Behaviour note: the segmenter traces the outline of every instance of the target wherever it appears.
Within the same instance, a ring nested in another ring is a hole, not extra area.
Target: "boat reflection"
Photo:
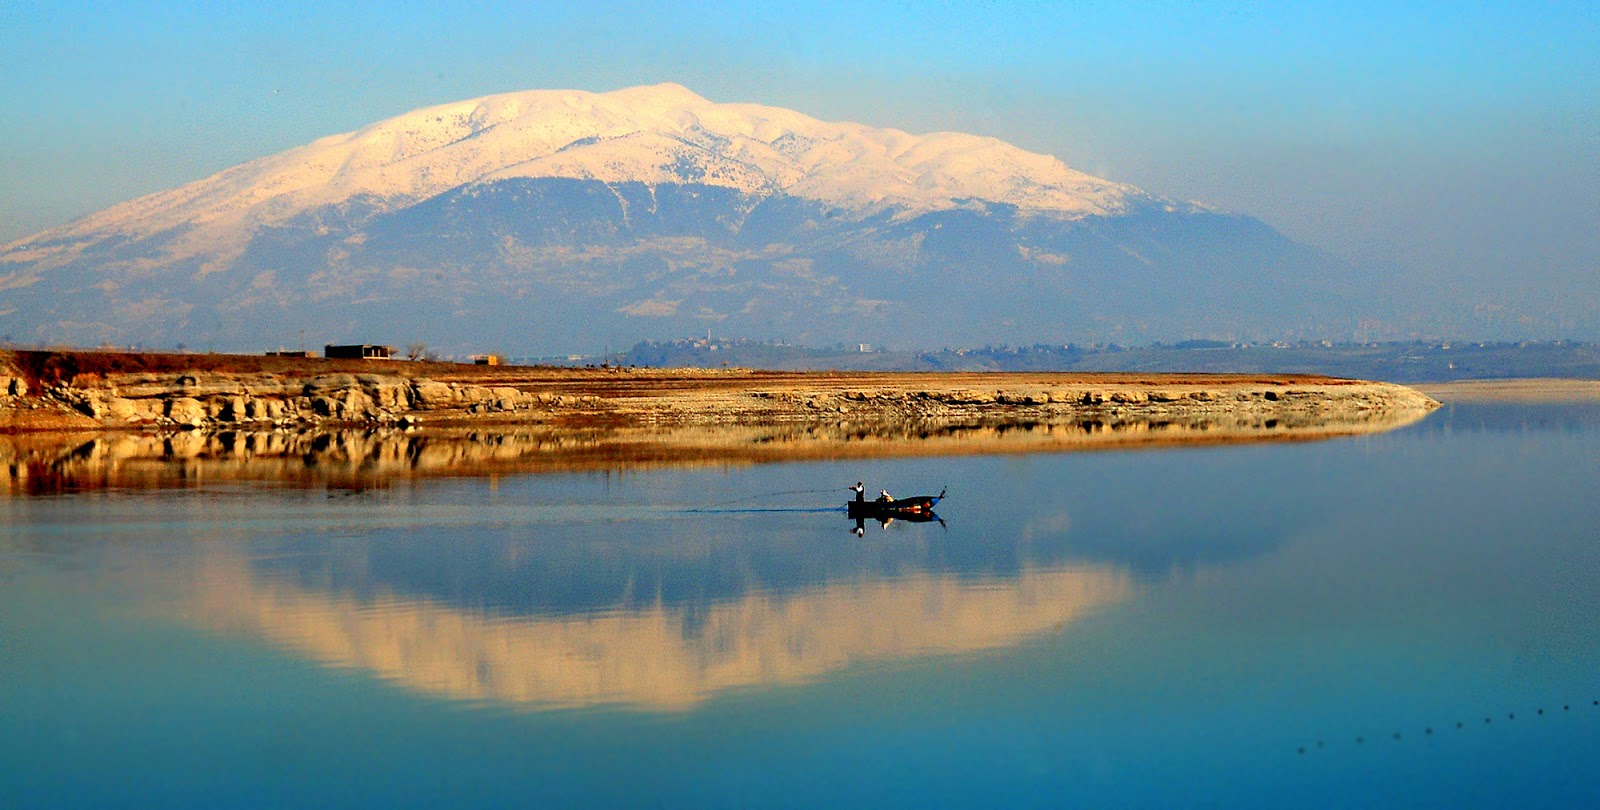
[[[316,589],[294,580],[265,577],[241,556],[210,555],[197,570],[185,609],[189,621],[219,631],[253,636],[327,666],[356,669],[411,690],[447,698],[531,709],[615,706],[664,711],[687,710],[727,690],[802,684],[858,663],[974,653],[1013,646],[1049,632],[1129,596],[1130,578],[1108,566],[1028,567],[1011,576],[966,577],[946,572],[913,571],[890,577],[859,576],[785,593],[758,590],[707,604],[655,603],[572,614],[507,616],[374,587],[348,591]]]
[[[858,537],[864,536],[866,524],[869,520],[878,523],[881,529],[887,530],[889,526],[897,521],[908,523],[919,523],[938,522],[942,527],[946,525],[943,519],[931,511],[898,514],[894,513],[860,514],[846,514],[856,524],[850,532]]]

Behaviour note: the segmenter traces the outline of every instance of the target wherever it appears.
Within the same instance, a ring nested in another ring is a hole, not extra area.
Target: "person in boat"
[[[849,488],[851,490],[855,493],[855,501],[859,503],[864,502],[864,487],[863,482],[859,481],[854,486]]]
[[[876,501],[880,503],[885,503],[892,502],[894,499],[887,490],[880,490],[880,494]]]

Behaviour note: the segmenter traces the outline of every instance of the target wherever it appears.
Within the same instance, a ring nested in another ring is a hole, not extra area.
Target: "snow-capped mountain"
[[[1306,316],[1305,282],[1316,288],[1325,262],[1253,220],[1168,201],[990,138],[958,133],[921,134],[820,120],[779,107],[711,102],[676,84],[609,92],[527,91],[429,107],[232,168],[192,184],[129,201],[0,250],[0,328],[11,340],[205,345],[243,349],[288,342],[302,330],[329,340],[427,341],[443,347],[552,351],[704,331],[804,340],[957,342],[1077,339],[1175,326],[1196,335],[1232,332],[1257,315]],[[1175,320],[1173,305],[1207,304]],[[1284,324],[1256,323],[1257,332],[1282,332]]]

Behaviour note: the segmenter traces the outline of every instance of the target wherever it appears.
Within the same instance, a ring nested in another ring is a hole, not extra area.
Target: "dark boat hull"
[[[891,501],[855,501],[847,502],[848,515],[853,518],[877,518],[884,517],[908,519],[920,516],[931,516],[941,496],[919,496],[911,498],[899,499]]]

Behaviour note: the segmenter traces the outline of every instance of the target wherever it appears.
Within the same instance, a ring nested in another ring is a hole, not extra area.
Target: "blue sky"
[[[716,101],[750,101],[916,132],[953,129],[995,136],[1114,180],[1260,217],[1290,236],[1369,266],[1376,280],[1421,285],[1523,325],[1528,334],[1600,336],[1600,6],[1594,3],[1234,4],[1180,3],[963,3],[439,4],[421,10],[390,3],[90,3],[0,1],[0,241],[30,234],[125,199],[191,181],[232,165],[428,104],[528,88],[608,89],[675,80]]]

